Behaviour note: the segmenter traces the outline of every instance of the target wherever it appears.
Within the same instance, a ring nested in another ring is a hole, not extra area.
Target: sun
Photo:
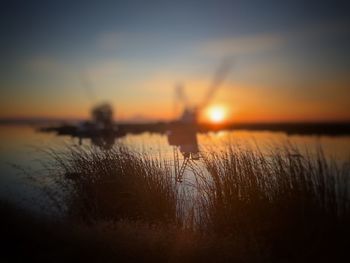
[[[208,116],[210,121],[214,123],[219,123],[223,122],[226,118],[226,111],[224,107],[220,106],[213,106],[208,109]]]

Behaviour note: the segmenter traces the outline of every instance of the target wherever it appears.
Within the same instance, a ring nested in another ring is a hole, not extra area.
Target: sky
[[[228,121],[244,122],[350,121],[350,21],[348,1],[205,1],[133,1],[28,1],[6,0],[1,3],[0,20],[0,118],[89,118],[91,106],[107,101],[113,105],[116,119],[125,121],[170,120],[180,115],[181,103],[175,104],[175,86],[181,83],[190,105],[199,105],[204,98],[216,71],[224,59],[231,58],[233,65],[225,80],[214,95],[209,106],[218,105],[226,107]]]

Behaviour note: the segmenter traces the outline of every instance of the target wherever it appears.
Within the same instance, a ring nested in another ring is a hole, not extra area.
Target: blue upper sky
[[[1,18],[3,45],[2,52],[24,54],[28,52],[52,52],[70,55],[85,52],[80,48],[83,43],[86,50],[89,48],[89,42],[94,41],[99,34],[114,32],[129,34],[141,34],[156,38],[165,44],[174,45],[187,41],[204,39],[210,37],[220,37],[264,33],[289,33],[307,26],[324,26],[337,22],[348,26],[349,18],[349,4],[345,1],[132,1],[27,1],[10,0],[3,3]]]

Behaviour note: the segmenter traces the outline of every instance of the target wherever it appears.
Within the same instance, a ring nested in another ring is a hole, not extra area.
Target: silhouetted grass
[[[50,152],[53,162],[47,164],[51,174],[58,174],[56,182],[59,191],[48,192],[50,197],[61,207],[66,207],[65,212],[70,220],[59,224],[60,234],[46,235],[44,239],[52,236],[61,240],[65,238],[64,231],[76,248],[67,253],[78,254],[88,246],[96,250],[97,259],[117,260],[184,262],[265,262],[336,261],[347,254],[347,247],[350,234],[350,213],[349,190],[350,174],[349,163],[342,164],[326,159],[321,150],[315,155],[303,155],[291,146],[286,146],[281,149],[273,148],[270,154],[263,154],[257,149],[242,149],[231,144],[222,152],[211,152],[203,155],[202,166],[191,166],[195,177],[189,187],[176,183],[172,174],[172,167],[164,161],[134,152],[124,146],[117,146],[109,151],[102,151],[95,148],[71,148],[63,155],[53,151]],[[186,191],[196,191],[189,195]]]
[[[151,158],[146,155],[133,152],[122,146],[117,146],[109,151],[102,151],[95,148],[70,148],[68,152],[63,155],[50,151],[55,169],[50,171],[60,175],[58,176],[56,182],[60,192],[64,193],[64,199],[56,203],[65,202],[66,212],[72,218],[88,222],[99,220],[117,220],[121,219],[144,220],[151,222],[163,223],[170,222],[177,224],[181,211],[180,202],[178,202],[180,192],[173,180],[170,168],[165,162]]]
[[[326,159],[321,149],[315,156],[304,156],[290,146],[285,146],[282,150],[274,149],[268,157],[257,150],[243,150],[229,145],[226,151],[218,153],[209,153],[204,158],[204,162],[209,175],[200,171],[196,173],[200,193],[198,203],[199,210],[198,217],[198,228],[207,233],[213,233],[234,238],[256,248],[256,253],[264,254],[267,252],[280,260],[291,259],[295,258],[312,260],[326,253],[331,261],[339,255],[332,253],[345,247],[350,234],[350,173],[349,164],[345,164],[341,167],[334,162]]]

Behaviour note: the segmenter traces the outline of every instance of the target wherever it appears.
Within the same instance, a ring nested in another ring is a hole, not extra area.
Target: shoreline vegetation
[[[321,149],[314,155],[302,155],[297,149],[287,145],[272,149],[270,155],[263,154],[257,149],[244,149],[229,144],[225,151],[204,153],[201,166],[193,164],[189,167],[193,178],[180,184],[175,182],[171,163],[133,151],[122,145],[115,145],[110,151],[103,151],[93,147],[70,147],[64,155],[50,150],[51,161],[44,164],[49,178],[54,181],[55,188],[45,188],[46,197],[51,200],[53,207],[62,216],[49,218],[43,218],[32,215],[4,202],[0,202],[3,232],[6,242],[3,256],[6,262],[11,262],[15,259],[33,259],[39,262],[69,262],[87,260],[93,262],[336,262],[348,255],[347,247],[350,236],[350,163],[340,164],[326,158]]]
[[[350,135],[350,121],[320,122],[315,121],[313,122],[288,122],[258,123],[235,123],[209,124],[203,123],[198,125],[197,128],[198,132],[204,132],[224,130],[238,130],[259,131],[282,132],[291,135],[316,135],[339,136],[346,136]],[[82,123],[85,121],[76,119],[72,120],[43,118],[4,118],[0,120],[0,125],[30,125],[39,127],[39,131],[48,132],[55,132],[59,134],[65,134],[72,135],[76,134],[77,123]],[[119,131],[122,134],[130,133],[131,134],[139,134],[145,132],[161,133],[163,134],[177,123],[174,122],[158,121],[160,122],[148,122],[138,123],[118,122],[114,123],[119,127]]]

